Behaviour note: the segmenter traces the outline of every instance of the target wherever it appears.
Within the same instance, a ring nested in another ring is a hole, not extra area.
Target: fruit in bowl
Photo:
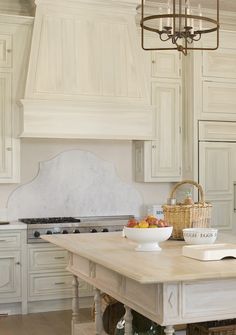
[[[154,217],[149,216],[140,221],[136,220],[135,224],[129,220],[128,224],[124,228],[124,235],[129,239],[139,244],[135,249],[137,251],[156,251],[161,250],[159,243],[167,240],[171,235],[173,227],[168,226],[164,220],[159,220]],[[136,219],[131,219],[134,220]]]
[[[167,222],[161,219],[159,220],[154,216],[148,215],[147,217],[139,221],[137,219],[133,218],[130,219],[127,224],[126,227],[133,228],[153,228],[168,227],[168,226]]]

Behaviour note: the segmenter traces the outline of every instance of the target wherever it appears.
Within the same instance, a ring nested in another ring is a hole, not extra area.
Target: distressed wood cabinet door
[[[156,125],[157,139],[153,141],[147,141],[143,142],[137,141],[134,143],[135,167],[135,176],[137,181],[155,182],[177,181],[181,179],[181,102],[181,87],[180,83],[168,82],[163,81],[161,82],[152,82],[152,104],[156,109]]]
[[[7,179],[11,178],[12,172],[12,124],[11,101],[11,73],[0,72],[0,125],[1,123],[0,132],[0,158],[1,156],[0,163],[0,181],[5,178]]]
[[[174,83],[154,82],[152,88],[152,103],[156,108],[156,123],[158,141],[152,141],[152,158],[151,165],[152,177],[157,178],[159,177],[172,179],[173,181],[178,180],[181,176],[181,171],[180,154],[181,154],[180,143],[180,84]]]
[[[20,256],[20,251],[12,251],[1,251],[0,258],[0,300],[4,299],[5,303],[9,298],[9,301],[16,300],[17,298],[21,299],[21,279]]]
[[[20,181],[20,154],[19,123],[20,113],[19,100],[22,99],[25,86],[25,78],[27,70],[28,58],[31,33],[31,26],[33,22],[33,18],[21,17],[6,15],[1,15],[0,18],[0,126],[0,183],[15,183]]]
[[[232,229],[232,223],[235,217],[234,206],[235,189],[234,184],[236,181],[236,143],[199,142],[199,181],[205,191],[206,200],[211,202],[213,206],[212,217],[212,226],[222,229]]]

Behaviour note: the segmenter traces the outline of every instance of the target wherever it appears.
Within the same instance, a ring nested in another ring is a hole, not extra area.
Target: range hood
[[[155,113],[150,104],[150,95],[147,85],[148,79],[144,69],[143,53],[141,48],[135,20],[137,0],[36,0],[36,10],[28,72],[24,99],[22,101],[22,132],[21,137],[85,138],[122,139],[149,139],[154,136],[155,120]]]

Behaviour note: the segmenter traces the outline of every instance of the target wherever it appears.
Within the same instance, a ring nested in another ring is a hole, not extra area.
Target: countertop
[[[3,230],[25,230],[27,229],[27,225],[25,223],[17,221],[12,221],[8,224],[0,224],[0,228],[1,232]]]
[[[227,278],[236,278],[236,259],[230,259],[218,261],[201,261],[182,256],[182,246],[187,244],[183,241],[167,241],[160,243],[162,250],[153,252],[137,252],[134,250],[136,245],[135,243],[121,236],[121,232],[105,233],[73,235],[44,235],[42,238],[73,253],[88,259],[93,262],[104,266],[120,274],[144,284],[165,282],[186,281]],[[222,239],[218,239],[216,243],[220,243]],[[225,234],[224,239],[227,238]]]

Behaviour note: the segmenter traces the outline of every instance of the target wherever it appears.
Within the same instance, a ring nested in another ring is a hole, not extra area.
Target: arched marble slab
[[[117,175],[113,164],[103,160],[89,152],[78,150],[69,150],[61,153],[52,159],[40,163],[38,174],[31,182],[20,186],[11,194],[8,200],[8,219],[13,220],[24,217],[74,216],[126,215],[124,214],[132,214],[139,217],[142,200],[140,195],[133,186],[123,182]]]

